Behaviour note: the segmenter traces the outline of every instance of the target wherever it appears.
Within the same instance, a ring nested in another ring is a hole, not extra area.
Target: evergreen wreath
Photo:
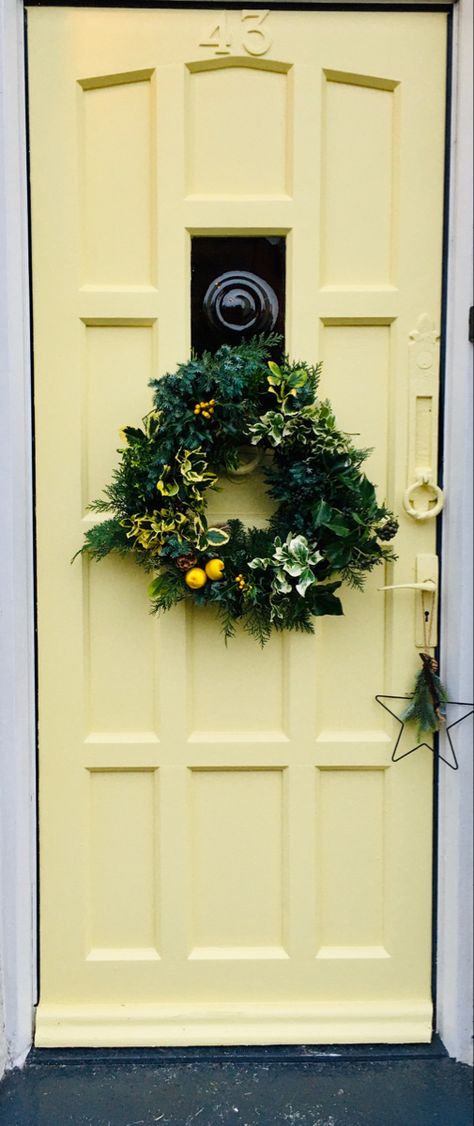
[[[370,450],[355,448],[349,435],[338,430],[330,403],[316,398],[321,366],[292,361],[286,356],[277,364],[269,358],[280,340],[272,334],[233,346],[223,345],[214,354],[206,353],[179,365],[176,372],[151,381],[154,406],[139,429],[127,425],[121,433],[126,443],[106,495],[89,506],[96,512],[113,514],[87,531],[81,551],[98,561],[111,552],[133,556],[137,563],[155,575],[148,589],[153,613],[167,610],[183,600],[216,608],[226,640],[234,635],[237,621],[264,646],[274,629],[314,632],[313,618],[343,613],[337,590],[344,581],[361,589],[366,574],[383,561],[397,558],[388,544],[397,531],[398,523],[384,504],[378,505],[374,486],[360,469]],[[261,471],[276,507],[266,529],[247,528],[237,519],[210,528],[206,519],[206,491],[218,488],[219,477],[239,467],[239,447],[252,445],[267,456]]]

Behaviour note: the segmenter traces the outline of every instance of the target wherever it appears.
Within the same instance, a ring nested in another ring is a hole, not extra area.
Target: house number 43
[[[269,14],[269,10],[243,10],[240,14],[240,23],[238,32],[232,34],[229,29],[229,14],[226,10],[219,14],[217,23],[211,25],[212,29],[207,37],[200,41],[199,46],[213,49],[215,56],[231,55],[233,42],[238,41],[242,48],[251,56],[262,56],[269,50],[271,43],[267,28],[263,25]]]

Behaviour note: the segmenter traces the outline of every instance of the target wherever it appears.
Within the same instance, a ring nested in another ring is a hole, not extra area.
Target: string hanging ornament
[[[452,769],[457,770],[459,766],[450,733],[452,729],[474,713],[474,704],[459,701],[449,700],[447,691],[438,674],[438,661],[429,651],[434,648],[431,643],[435,604],[435,590],[429,592],[430,604],[428,609],[423,602],[424,592],[422,592],[423,631],[424,650],[419,653],[422,666],[416,676],[412,693],[408,696],[376,695],[376,701],[401,725],[391,757],[393,762],[401,761],[422,747],[435,751],[435,747],[431,743],[427,743],[422,737],[445,731],[451,754],[452,761],[443,756],[437,747],[436,752],[439,759]],[[415,746],[402,753],[397,754],[406,724],[411,722],[416,723],[416,736],[419,741]],[[465,713],[447,725],[447,705],[468,708]],[[387,700],[409,701],[400,716],[383,702]]]

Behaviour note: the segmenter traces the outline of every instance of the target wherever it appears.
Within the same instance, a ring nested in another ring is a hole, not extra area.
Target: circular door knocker
[[[434,482],[429,474],[421,474],[405,491],[403,498],[403,505],[405,510],[409,516],[418,521],[424,521],[435,518],[441,511],[444,505],[444,495],[442,489]],[[432,507],[425,510],[420,510],[414,507],[414,495],[419,489],[424,487],[430,489],[434,495],[435,499],[435,503]]]
[[[248,271],[242,270],[231,270],[220,275],[211,282],[204,296],[203,309],[206,317],[211,326],[220,332],[224,330],[241,334],[251,332],[255,334],[269,331],[275,326],[279,311],[278,299],[271,285],[262,278]]]

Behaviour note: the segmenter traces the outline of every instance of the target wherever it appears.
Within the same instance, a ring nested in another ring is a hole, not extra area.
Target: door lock
[[[421,600],[421,608],[418,599],[416,601],[415,638],[415,645],[419,648],[424,649],[435,648],[437,644],[437,615],[439,570],[438,557],[433,554],[419,554],[416,558],[416,574],[415,581],[384,586],[378,589],[382,591],[403,590],[412,590],[420,592]]]

